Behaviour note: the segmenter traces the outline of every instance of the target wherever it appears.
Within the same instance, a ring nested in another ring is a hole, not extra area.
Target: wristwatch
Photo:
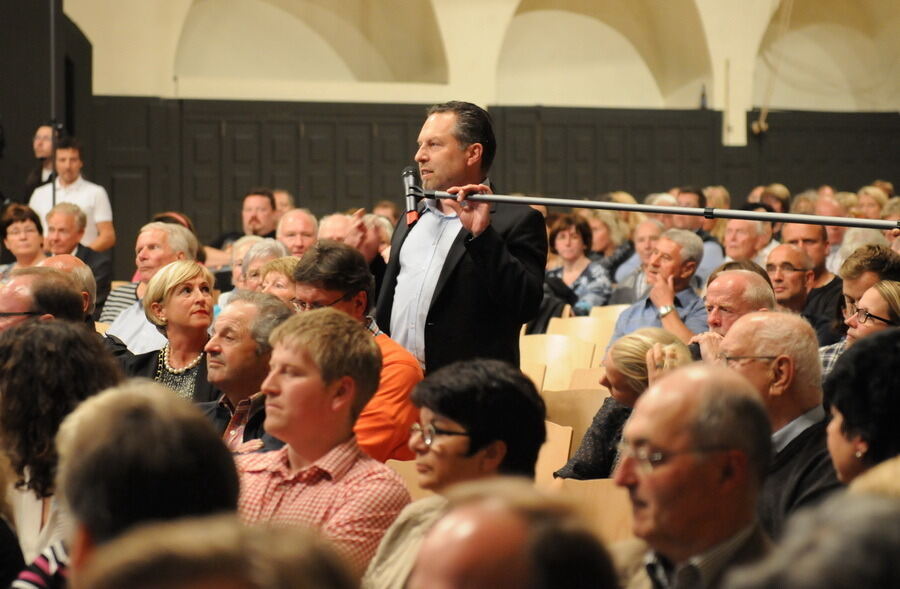
[[[663,305],[658,310],[658,317],[661,319],[676,309],[673,305]]]

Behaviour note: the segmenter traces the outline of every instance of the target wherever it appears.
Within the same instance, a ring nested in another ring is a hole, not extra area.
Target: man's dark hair
[[[858,248],[849,255],[843,262],[839,271],[840,277],[845,280],[854,280],[860,277],[864,272],[872,272],[878,275],[880,280],[900,281],[900,256],[890,248],[880,245],[869,244]]]
[[[229,299],[228,304],[239,302],[247,303],[255,307],[258,313],[250,328],[250,333],[257,346],[257,356],[262,356],[271,352],[272,348],[269,342],[269,337],[274,329],[293,315],[293,310],[285,303],[273,295],[267,293],[238,289]]]
[[[233,459],[217,434],[197,407],[177,398],[161,385],[145,379],[133,379],[119,387],[104,392],[78,407],[61,426],[56,440],[60,455],[59,487],[75,519],[86,527],[95,542],[100,543],[110,540],[136,524],[236,510],[239,484]]]
[[[316,242],[314,246],[305,252],[294,272],[293,277],[295,283],[312,285],[318,288],[342,292],[349,296],[361,291],[366,292],[369,308],[374,305],[375,280],[362,254],[356,249],[341,242],[325,239]]]
[[[80,287],[71,276],[62,271],[55,268],[43,267],[28,267],[14,270],[11,274],[12,278],[28,276],[32,277],[31,290],[32,306],[30,310],[36,313],[52,315],[55,319],[80,323],[84,321],[85,315]]]
[[[257,187],[249,190],[244,197],[244,201],[248,196],[262,196],[267,198],[273,210],[277,209],[273,191],[271,189],[264,187]]]
[[[698,199],[698,208],[705,208],[707,205],[707,200],[705,195],[701,189],[697,187],[693,186],[687,186],[679,188],[679,194],[684,193],[697,195]]]
[[[452,101],[431,106],[427,112],[428,116],[437,113],[451,112],[456,114],[457,121],[454,135],[463,147],[476,143],[481,144],[483,149],[481,161],[481,169],[483,173],[487,174],[493,162],[496,153],[497,145],[492,126],[492,119],[487,111],[472,103],[459,101]]]
[[[65,149],[73,149],[77,151],[80,159],[84,160],[84,151],[83,146],[79,140],[73,136],[69,136],[61,135],[57,141],[56,146],[56,150]]]
[[[423,407],[461,424],[469,435],[469,456],[494,441],[503,441],[507,447],[506,455],[498,469],[498,473],[534,477],[536,460],[540,449],[546,438],[546,406],[531,380],[510,364],[497,360],[478,359],[453,363],[430,374],[416,386],[411,397],[417,407]]]

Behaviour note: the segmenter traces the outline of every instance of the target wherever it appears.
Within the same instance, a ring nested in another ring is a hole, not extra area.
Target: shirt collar
[[[773,449],[775,453],[781,452],[786,447],[797,437],[808,428],[825,419],[825,411],[821,404],[816,406],[796,418],[773,434],[772,439]]]
[[[654,587],[666,588],[678,586],[691,587],[702,589],[709,587],[713,580],[719,575],[749,538],[755,529],[755,525],[751,524],[741,530],[730,538],[712,547],[707,551],[692,557],[682,564],[674,565],[663,556],[654,551],[649,551],[645,557],[645,565]],[[682,577],[692,578],[692,582],[677,582]]]
[[[255,468],[251,467],[247,468],[247,472],[258,471],[266,471],[276,474],[286,481],[305,481],[315,478],[325,478],[333,480],[341,478],[350,470],[360,453],[355,436],[351,436],[348,440],[334,447],[312,464],[291,475],[288,454],[288,445],[277,450],[273,460],[259,465]]]

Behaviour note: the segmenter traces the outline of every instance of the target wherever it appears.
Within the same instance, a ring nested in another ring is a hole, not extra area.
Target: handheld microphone
[[[406,218],[407,226],[411,226],[417,221],[419,216],[416,207],[416,186],[418,178],[417,169],[413,166],[408,166],[403,169],[401,177],[403,184],[406,203]]]

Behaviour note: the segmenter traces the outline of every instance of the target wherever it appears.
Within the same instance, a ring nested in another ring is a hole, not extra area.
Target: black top
[[[838,320],[840,308],[843,302],[842,281],[839,277],[835,276],[829,283],[824,286],[812,289],[808,295],[806,304],[801,314],[808,320],[815,330],[820,347],[835,343],[843,337],[847,328],[845,324]]]
[[[590,479],[609,478],[615,466],[617,454],[617,447],[620,442],[624,425],[633,410],[610,397],[605,399],[600,409],[595,416],[577,451],[562,468],[554,473],[554,477],[584,480]]]
[[[143,377],[155,379],[161,350],[154,351],[136,355],[127,350],[117,356],[124,373],[128,377]],[[207,381],[207,369],[206,358],[200,361],[192,400],[197,403],[217,400],[223,393]]]

